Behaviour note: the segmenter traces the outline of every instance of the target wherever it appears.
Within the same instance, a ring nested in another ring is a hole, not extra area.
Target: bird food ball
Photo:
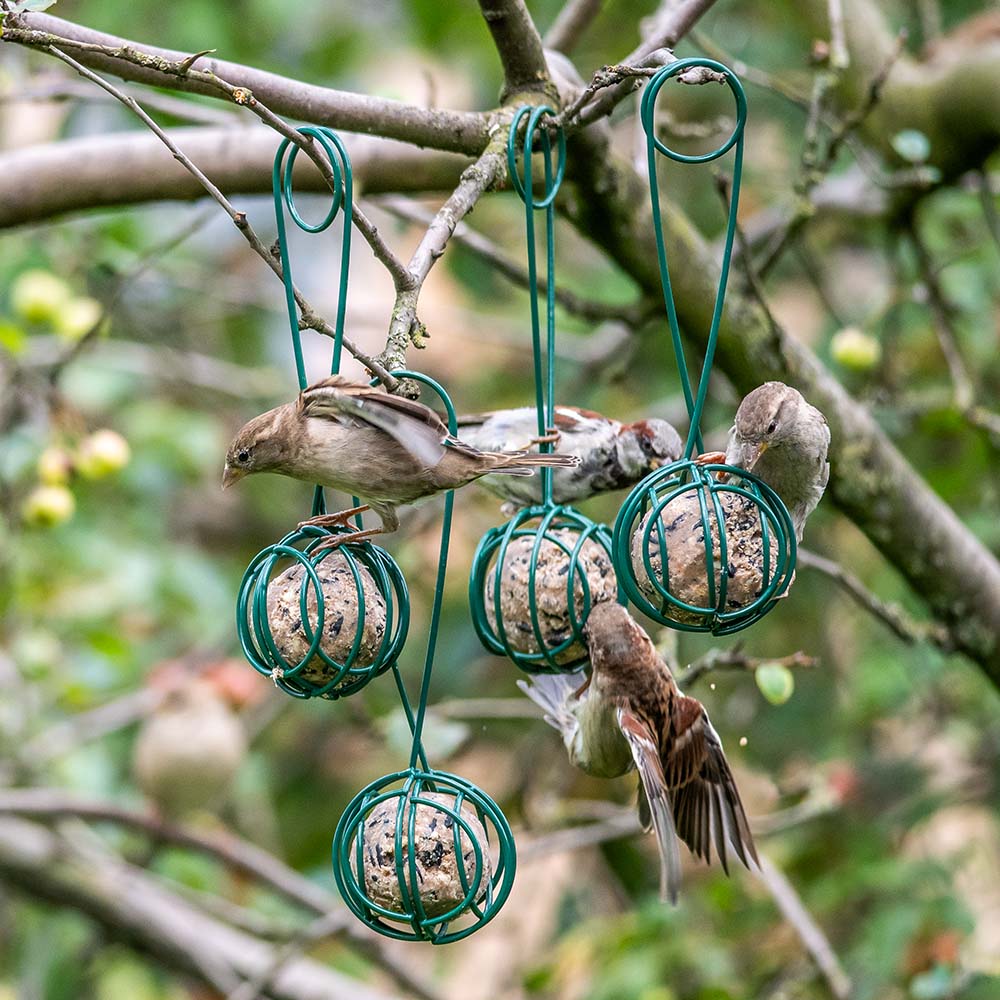
[[[517,653],[534,654],[541,652],[532,621],[530,594],[533,585],[539,629],[547,650],[555,649],[572,636],[574,629],[569,606],[567,584],[572,554],[579,540],[579,534],[570,528],[548,530],[540,546],[533,582],[530,570],[532,553],[536,538],[535,534],[521,535],[511,540],[504,552],[500,586],[500,611],[507,643]],[[602,545],[588,538],[580,548],[573,583],[573,605],[576,621],[582,625],[585,618],[583,576],[587,580],[591,605],[616,599],[617,583],[610,555]],[[552,657],[561,666],[586,656],[585,646],[580,638]],[[487,575],[485,608],[491,628],[497,632],[495,604],[495,571]]]
[[[298,665],[308,652],[319,621],[316,587],[302,563],[296,562],[269,583],[267,595],[267,613],[269,629],[275,646],[290,670]],[[333,661],[344,664],[348,659],[357,635],[359,608],[359,588],[345,554],[334,551],[314,564],[323,595],[323,626],[319,649]],[[356,563],[364,605],[361,639],[351,667],[367,667],[375,662],[386,631],[387,617],[386,601],[369,570]],[[317,651],[295,677],[317,686],[325,686],[335,677],[338,670],[324,661]],[[307,591],[306,609],[309,635],[303,626],[301,596],[303,586]],[[352,678],[347,674],[341,683],[345,683]]]
[[[408,893],[418,895],[425,915],[430,918],[442,916],[461,904],[469,895],[470,902],[481,898],[483,887],[488,885],[493,874],[487,834],[474,809],[463,803],[459,812],[468,829],[455,823],[455,800],[452,795],[424,791],[419,798],[439,804],[442,808],[396,796],[384,800],[372,809],[352,844],[351,855],[355,876],[361,884],[362,874],[357,871],[357,836],[363,836],[362,861],[364,894],[370,902],[402,915],[419,911],[407,904],[397,869],[397,860],[401,860],[404,885]],[[403,810],[414,810],[413,842],[409,836],[409,815],[398,816],[401,805]],[[396,833],[398,822],[401,826],[402,859],[396,856]],[[416,885],[412,884],[410,863],[411,851],[416,863]],[[473,838],[482,858],[480,876],[477,881],[477,859]],[[456,825],[459,849],[456,853]]]
[[[724,518],[728,566],[723,565],[720,548],[718,521],[711,496],[704,496],[711,537],[715,600],[710,593],[703,522],[698,492],[691,489],[674,497],[664,506],[659,516],[668,561],[668,575],[664,577],[660,545],[661,531],[654,525],[648,536],[647,551],[654,578],[675,598],[688,604],[725,613],[738,611],[753,604],[778,571],[779,545],[773,529],[769,533],[770,557],[765,578],[762,512],[756,501],[737,493],[722,490],[716,493]],[[663,597],[646,571],[642,550],[643,538],[652,514],[646,514],[632,538],[631,559],[639,589],[652,603],[659,604]],[[663,613],[670,619],[685,624],[700,624],[707,613],[690,612],[667,602]],[[726,576],[725,604],[718,606],[724,572]]]

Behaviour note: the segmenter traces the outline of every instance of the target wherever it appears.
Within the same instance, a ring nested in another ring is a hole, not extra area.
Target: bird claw
[[[694,457],[693,461],[696,465],[703,466],[714,464],[725,464],[726,458],[725,452],[717,451],[704,453]],[[720,482],[725,482],[730,474],[722,471],[715,472],[716,480]]]
[[[528,444],[540,446],[546,444],[552,444],[554,447],[558,445],[561,439],[561,433],[555,428],[546,428],[546,434],[532,438]]]
[[[347,527],[351,518],[370,510],[369,505],[363,505],[331,514],[316,515],[297,524],[299,529],[311,526],[324,528],[341,527]]]

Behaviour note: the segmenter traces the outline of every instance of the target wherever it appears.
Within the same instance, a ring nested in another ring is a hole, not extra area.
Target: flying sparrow
[[[558,469],[553,476],[553,500],[558,504],[572,503],[600,493],[632,486],[651,471],[680,457],[683,447],[680,437],[672,425],[663,419],[647,419],[625,424],[592,411],[566,406],[557,406],[552,437],[561,454],[577,456],[580,461],[578,467]],[[535,408],[524,407],[458,418],[459,433],[464,441],[484,450],[509,450],[537,442],[537,417]],[[505,500],[505,513],[542,501],[541,484],[538,478],[531,481],[488,476],[478,481],[479,485]]]
[[[729,848],[748,867],[758,859],[744,809],[720,741],[701,702],[682,694],[666,664],[643,629],[623,606],[611,601],[594,605],[585,627],[593,672],[587,690],[573,690],[575,682],[564,676],[539,676],[530,685],[519,681],[522,690],[546,710],[546,720],[561,732],[572,762],[594,776],[613,777],[637,767],[640,779],[640,818],[655,831],[661,862],[661,895],[676,903],[680,880],[679,837],[694,853],[710,863],[712,843],[727,875]]]
[[[576,467],[580,459],[564,454],[482,451],[451,435],[442,419],[425,404],[383,392],[340,376],[331,376],[303,390],[296,400],[257,416],[238,432],[228,450],[223,478],[223,489],[252,472],[274,472],[355,495],[366,502],[361,507],[311,519],[308,523],[326,526],[346,525],[350,517],[369,509],[380,515],[381,527],[338,537],[336,543],[397,530],[399,523],[395,508],[463,485],[491,472],[512,476],[532,476],[537,467]]]
[[[831,437],[828,424],[822,413],[807,402],[797,390],[781,382],[774,381],[763,384],[748,394],[738,408],[725,454],[715,453],[699,456],[699,461],[721,461],[753,473],[774,489],[788,509],[794,526],[797,540],[801,540],[806,520],[820,501],[829,478],[828,449]]]

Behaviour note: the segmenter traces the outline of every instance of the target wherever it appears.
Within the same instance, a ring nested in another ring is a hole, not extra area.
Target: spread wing
[[[631,750],[640,778],[642,791],[656,838],[660,857],[660,880],[661,896],[676,904],[681,876],[679,851],[672,813],[670,795],[665,779],[656,737],[646,721],[627,708],[618,708],[618,722]]]
[[[300,410],[306,416],[340,421],[351,420],[374,427],[387,433],[420,462],[430,467],[436,466],[448,449],[475,451],[450,436],[447,426],[433,409],[419,402],[390,394],[335,374],[302,390],[299,399]]]
[[[672,705],[670,746],[664,747],[665,779],[673,800],[673,816],[678,835],[695,854],[710,862],[712,841],[724,870],[728,873],[727,841],[735,855],[748,867],[758,861],[750,829],[734,778],[724,754],[720,738],[712,726],[704,707],[695,699],[678,695]]]

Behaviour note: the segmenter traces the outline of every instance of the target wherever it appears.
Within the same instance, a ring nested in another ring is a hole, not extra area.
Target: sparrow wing
[[[678,835],[694,853],[710,863],[712,840],[724,870],[728,873],[727,842],[745,867],[757,862],[757,856],[750,829],[734,778],[724,754],[720,738],[712,726],[704,707],[695,699],[680,695],[674,699],[671,715],[670,741],[663,754],[665,779],[672,796],[674,820]]]
[[[618,709],[618,723],[629,745],[640,777],[641,785],[656,838],[660,857],[660,881],[661,897],[676,904],[681,877],[680,860],[669,792],[665,779],[658,745],[653,730],[647,722],[629,709],[623,707]]]
[[[336,374],[314,384],[302,391],[299,398],[299,407],[304,416],[337,420],[352,419],[377,428],[388,434],[419,461],[430,467],[437,465],[454,439],[450,438],[447,426],[433,410],[420,402],[385,393],[362,383],[353,382]]]

